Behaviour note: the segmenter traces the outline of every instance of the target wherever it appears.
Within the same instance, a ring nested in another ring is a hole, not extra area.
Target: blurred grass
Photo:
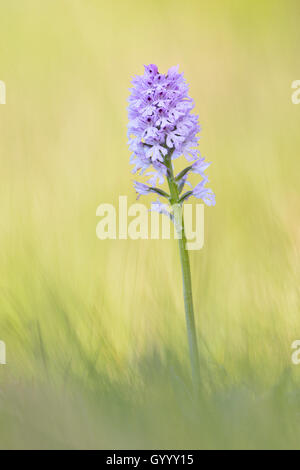
[[[0,205],[0,339],[6,341],[8,366],[0,366],[0,448],[290,448],[299,446],[299,371],[291,366],[291,342],[300,337],[299,297],[299,148],[299,107],[291,103],[291,82],[299,77],[299,6],[297,1],[188,1],[152,1],[150,5],[135,1],[57,0],[32,1],[0,0],[0,50],[1,60],[0,79],[7,83],[7,104],[0,107],[1,146]],[[185,72],[202,126],[201,151],[213,164],[210,169],[211,185],[217,196],[217,207],[205,210],[206,238],[204,249],[191,255],[195,303],[201,353],[203,392],[196,405],[191,400],[179,260],[175,241],[100,241],[95,236],[97,206],[103,202],[117,203],[119,195],[128,195],[130,203],[134,201],[126,136],[126,105],[130,76],[142,72],[142,64],[156,62],[163,71],[176,63]]]

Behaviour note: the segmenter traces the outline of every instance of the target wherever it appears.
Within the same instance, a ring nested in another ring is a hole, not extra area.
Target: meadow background
[[[300,338],[300,257],[299,195],[300,107],[291,103],[291,82],[299,78],[300,6],[298,0],[191,1],[51,0],[0,0],[0,79],[7,83],[7,104],[0,107],[0,340],[6,341],[8,365],[0,367],[0,448],[300,448],[300,370],[291,363],[291,342]],[[195,308],[201,355],[202,391],[195,404],[192,400],[178,249],[175,241],[126,240],[100,241],[96,236],[96,209],[103,201],[117,204],[119,195],[128,195],[129,202],[135,201],[126,135],[128,90],[132,75],[143,73],[143,64],[157,63],[162,73],[177,63],[188,80],[202,127],[200,150],[213,163],[208,171],[218,204],[205,210],[205,247],[191,253]]]

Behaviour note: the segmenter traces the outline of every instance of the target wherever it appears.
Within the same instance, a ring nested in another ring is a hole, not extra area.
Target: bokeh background
[[[0,105],[0,340],[6,341],[8,365],[0,367],[0,448],[295,448],[299,447],[300,370],[291,363],[291,342],[300,338],[299,179],[300,107],[291,103],[291,82],[299,78],[299,2],[291,0],[198,1],[154,0],[150,2],[86,0],[0,0],[0,79],[7,83],[7,105]],[[208,172],[218,205],[205,210],[205,247],[191,254],[194,297],[201,358],[202,390],[196,402],[192,399],[178,248],[175,241],[126,240],[100,241],[96,236],[96,209],[103,201],[117,204],[119,195],[128,195],[129,202],[135,201],[126,135],[128,90],[132,75],[143,73],[143,64],[156,63],[162,72],[178,63],[189,83],[203,130],[200,142],[201,153],[213,162]]]

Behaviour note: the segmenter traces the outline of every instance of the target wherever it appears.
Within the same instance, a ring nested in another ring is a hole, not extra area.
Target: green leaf
[[[180,195],[183,189],[185,184],[185,180],[182,180],[178,185],[178,191]]]
[[[191,170],[192,166],[190,166],[188,167],[183,170],[175,177],[175,181],[179,181]]]
[[[194,192],[192,191],[186,191],[188,192],[184,193],[182,197],[180,198],[179,203],[181,203]]]
[[[158,194],[163,197],[167,198],[168,200],[170,197],[170,195],[164,191],[158,188],[151,187],[150,190],[152,192],[154,192]]]

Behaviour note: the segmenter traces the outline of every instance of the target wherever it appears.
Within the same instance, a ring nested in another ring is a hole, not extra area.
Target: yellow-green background
[[[6,341],[8,365],[0,367],[0,448],[71,448],[166,447],[170,448],[247,447],[298,447],[298,388],[300,369],[291,365],[291,341],[300,338],[299,253],[300,233],[299,218],[300,196],[299,191],[300,107],[291,103],[292,81],[300,79],[299,54],[300,3],[295,0],[192,1],[0,0],[0,78],[7,86],[7,104],[0,107],[0,340]],[[205,249],[191,253],[195,307],[203,373],[203,395],[195,407],[190,397],[189,370],[179,260],[175,241],[101,241],[96,238],[96,207],[103,202],[117,203],[119,195],[128,195],[129,202],[135,201],[126,135],[128,90],[132,75],[143,73],[143,64],[156,63],[162,72],[178,63],[189,84],[203,130],[200,142],[201,153],[213,162],[208,172],[217,200],[216,206],[205,210]]]

